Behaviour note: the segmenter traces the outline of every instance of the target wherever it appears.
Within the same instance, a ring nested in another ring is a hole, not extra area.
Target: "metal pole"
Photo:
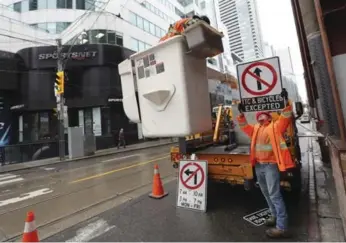
[[[59,153],[60,161],[64,161],[65,159],[65,147],[64,118],[64,96],[65,95],[61,94],[57,96],[57,106],[59,122]],[[57,45],[57,52],[58,56],[57,63],[57,71],[64,71],[63,65],[62,48],[62,44],[61,39],[56,39]]]
[[[336,78],[334,71],[333,61],[329,44],[329,40],[327,35],[323,17],[323,14],[320,2],[319,0],[314,0],[315,8],[316,13],[318,22],[320,29],[322,40],[323,47],[326,60],[327,67],[330,79],[333,97],[335,105],[337,118],[339,126],[341,139],[344,143],[346,140],[346,130],[343,115],[342,107],[339,94],[337,87],[337,83]]]

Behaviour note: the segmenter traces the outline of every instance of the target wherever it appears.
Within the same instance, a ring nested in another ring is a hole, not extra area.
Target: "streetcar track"
[[[79,188],[81,187],[79,187],[74,190],[66,192],[59,193],[52,196],[43,200],[41,200],[37,202],[29,204],[26,204],[19,207],[10,209],[2,212],[0,210],[0,216],[6,215],[6,214],[15,212],[16,211],[29,207],[33,206],[50,201],[55,199],[64,197],[70,195],[93,188],[98,186],[102,186],[104,184],[114,180],[118,180],[124,177],[143,172],[141,171],[132,171],[134,172],[130,172],[130,174],[122,175],[115,177],[108,177],[108,179],[97,182],[98,180],[90,186]],[[147,165],[142,165],[144,166],[148,166],[151,164],[145,164]],[[161,158],[162,161],[166,158]]]
[[[49,179],[54,181],[48,185],[50,186],[58,184],[62,184],[63,180],[61,177],[79,170],[85,170],[89,169],[93,167],[97,168],[101,164],[94,164],[83,167],[75,168],[70,170],[58,171],[52,171],[51,174],[44,174],[31,179],[29,177],[28,179],[24,178],[24,184],[23,181],[19,182],[12,183],[6,187],[2,187],[7,189],[14,190],[19,189],[24,185],[30,183],[34,184],[39,184],[41,179],[41,181],[43,181]],[[116,166],[129,164],[133,164],[134,163],[130,161],[126,162],[122,162],[121,163],[121,159],[113,163],[109,163],[109,169],[113,167],[111,165]],[[43,185],[42,184],[38,185],[34,185],[30,187],[28,187],[28,191],[33,189],[43,187],[41,186],[47,187],[47,185]],[[7,195],[5,196],[12,195],[18,193],[18,191],[12,191],[1,195],[1,197]],[[160,158],[166,154],[161,154],[160,157],[156,156],[151,156],[147,158],[144,159],[146,160],[152,160],[156,158]],[[91,174],[94,171],[90,171]],[[84,173],[87,174],[89,173]]]
[[[115,199],[122,196],[126,197],[130,200],[128,200],[122,203],[126,203],[126,202],[134,199],[133,197],[129,197],[124,195],[145,187],[151,184],[151,182],[148,183],[132,188],[124,192],[120,193],[118,193],[108,198],[99,201],[90,205],[86,206],[83,208],[74,212],[70,213],[67,215],[60,217],[37,226],[37,230],[45,227],[50,226],[66,219],[79,214],[92,208]],[[20,233],[6,239],[5,241],[7,242],[12,241],[16,239],[21,236],[21,233]],[[166,176],[161,177],[162,181],[170,177],[172,177],[173,181],[175,177],[175,173],[174,172]],[[59,233],[60,231],[44,238],[46,239],[55,235]],[[85,220],[87,220],[96,216],[97,215],[90,215],[92,216],[86,218]],[[167,183],[171,182],[172,181],[168,181]],[[141,196],[140,194],[138,197]]]

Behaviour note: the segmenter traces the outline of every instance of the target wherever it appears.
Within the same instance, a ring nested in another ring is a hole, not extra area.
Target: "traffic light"
[[[56,94],[63,94],[64,92],[64,72],[62,71],[58,71],[56,74],[55,86]]]

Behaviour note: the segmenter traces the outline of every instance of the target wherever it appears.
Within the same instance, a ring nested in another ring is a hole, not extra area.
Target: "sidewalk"
[[[79,161],[87,159],[115,154],[144,149],[158,147],[162,146],[176,143],[178,141],[175,139],[161,139],[158,141],[151,141],[130,145],[125,148],[117,149],[116,147],[102,150],[95,151],[95,155],[87,156],[71,159],[66,156],[66,160],[63,162],[60,161],[58,157],[33,161],[14,164],[6,165],[0,167],[0,174],[3,173],[10,172],[38,167],[50,165],[54,164],[75,161]]]
[[[338,201],[335,187],[332,169],[330,165],[324,164],[321,159],[321,154],[319,145],[317,141],[313,138],[311,138],[312,156],[312,170],[310,170],[314,175],[313,182],[315,182],[314,185],[309,185],[315,188],[310,188],[310,200],[315,201],[315,206],[313,202],[312,206],[315,207],[313,210],[315,214],[315,220],[317,220],[317,224],[320,235],[320,241],[325,242],[345,242],[345,234],[344,234],[342,222],[340,217]]]

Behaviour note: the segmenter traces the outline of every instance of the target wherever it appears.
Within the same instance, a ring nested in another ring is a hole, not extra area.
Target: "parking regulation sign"
[[[179,177],[178,182],[177,203],[177,207],[179,207],[201,211],[206,212],[207,188],[207,161],[189,160],[184,161],[179,161]]]
[[[253,112],[269,110],[279,110],[284,108],[284,101],[280,94],[282,91],[282,81],[279,57],[272,57],[267,59],[252,61],[254,62],[242,63],[237,66],[237,70],[240,93],[241,101],[245,108],[245,112]]]

